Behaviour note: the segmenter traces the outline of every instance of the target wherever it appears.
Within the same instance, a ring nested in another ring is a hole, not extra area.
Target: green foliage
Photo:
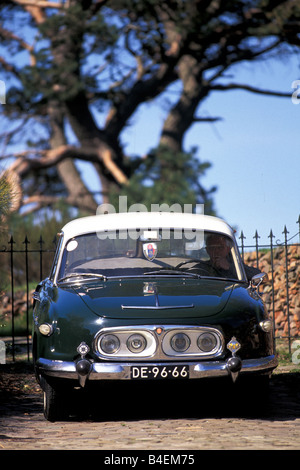
[[[12,189],[8,179],[6,175],[5,174],[1,176],[0,177],[0,218],[8,212],[11,204],[12,194]]]
[[[25,336],[32,330],[32,326],[33,318],[31,313],[29,314],[28,323],[28,329],[27,326],[27,316],[25,310],[18,315],[14,319],[14,332],[15,336]],[[12,336],[12,325],[11,318],[2,317],[0,312],[0,337]]]
[[[10,108],[14,107],[15,111],[29,111],[43,114],[48,100],[57,99],[61,102],[72,99],[78,93],[85,90],[86,83],[91,81],[90,72],[86,66],[92,54],[101,55],[113,47],[118,39],[118,29],[116,25],[107,23],[101,10],[93,16],[89,10],[85,11],[80,1],[66,8],[63,15],[60,10],[45,17],[45,21],[38,25],[35,31],[28,32],[29,37],[34,34],[36,38],[34,50],[31,52],[33,60],[29,65],[22,66],[18,71],[18,86],[10,85],[7,94],[7,99]],[[8,48],[10,42],[6,41]],[[84,67],[87,72],[83,72]]]
[[[197,204],[205,204],[205,214],[214,214],[212,198],[211,197],[216,188],[205,190],[200,183],[200,179],[211,165],[207,162],[201,163],[195,154],[195,150],[189,153],[180,152],[175,154],[167,148],[161,147],[153,150],[143,162],[139,166],[131,178],[128,185],[122,189],[121,194],[110,194],[111,203],[118,208],[118,203],[117,199],[119,195],[127,195],[128,207],[136,203],[143,204],[150,210],[152,204],[166,204],[171,207],[174,204],[179,204],[183,210],[185,204],[192,204],[194,210]]]
[[[12,209],[18,205],[19,194],[19,190],[17,181],[13,173],[8,171],[3,171],[2,174],[0,169],[0,227],[5,221],[7,216]]]

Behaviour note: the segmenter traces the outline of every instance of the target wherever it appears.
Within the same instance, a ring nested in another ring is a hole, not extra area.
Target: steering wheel
[[[190,259],[185,261],[184,261],[175,266],[174,270],[175,269],[178,269],[183,266],[190,263],[196,263],[200,265],[196,268],[193,269],[204,271],[207,274],[211,274],[209,270],[209,267],[204,264],[203,261],[202,261],[198,259]],[[194,268],[190,268],[188,269],[192,269]]]
[[[200,263],[200,260],[198,259],[190,259],[185,261],[184,261],[175,266],[174,270],[175,269],[179,269],[181,266],[191,263]]]

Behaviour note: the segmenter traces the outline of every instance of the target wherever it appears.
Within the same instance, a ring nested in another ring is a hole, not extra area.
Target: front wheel
[[[63,392],[59,388],[55,387],[55,384],[49,383],[44,377],[42,386],[43,390],[43,409],[44,417],[49,421],[53,422],[58,421],[66,417],[66,412],[64,396]]]

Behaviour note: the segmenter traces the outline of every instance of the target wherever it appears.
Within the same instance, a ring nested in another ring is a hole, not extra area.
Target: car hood
[[[227,281],[208,279],[191,280],[187,279],[166,279],[153,282],[148,282],[143,279],[132,279],[110,280],[96,284],[92,283],[73,287],[75,292],[92,312],[102,317],[115,318],[155,319],[168,318],[192,318],[207,317],[219,314],[225,307],[228,302],[234,288],[235,284]]]

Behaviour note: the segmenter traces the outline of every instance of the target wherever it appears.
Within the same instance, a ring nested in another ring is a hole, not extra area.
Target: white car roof
[[[168,212],[125,212],[123,213],[103,214],[75,219],[65,225],[62,229],[64,235],[65,241],[71,238],[79,235],[101,231],[142,228],[178,228],[197,229],[223,233],[234,239],[233,231],[229,225],[221,219],[216,217],[199,214]]]

